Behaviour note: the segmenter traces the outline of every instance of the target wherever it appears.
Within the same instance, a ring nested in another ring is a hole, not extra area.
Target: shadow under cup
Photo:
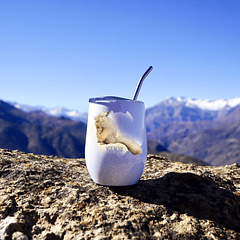
[[[90,175],[94,182],[98,184],[110,186],[121,186],[132,185],[138,182],[143,172],[147,158],[147,143],[146,136],[145,113],[145,107],[143,102],[139,101],[116,97],[103,97],[99,98],[93,98],[89,99],[89,106],[87,130],[85,150],[85,156],[87,168]]]

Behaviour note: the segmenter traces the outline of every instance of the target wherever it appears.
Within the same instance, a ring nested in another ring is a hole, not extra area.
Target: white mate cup
[[[123,186],[136,184],[139,180],[143,172],[147,159],[147,142],[146,135],[145,112],[145,108],[144,103],[140,101],[127,99],[118,97],[110,97],[93,98],[89,99],[89,106],[87,130],[85,150],[85,158],[88,171],[94,182],[98,184],[110,186]]]

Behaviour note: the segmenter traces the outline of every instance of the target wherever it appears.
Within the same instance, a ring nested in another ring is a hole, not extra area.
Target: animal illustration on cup
[[[118,133],[116,124],[114,122],[109,116],[111,114],[111,110],[105,113],[103,108],[103,111],[96,116],[95,115],[94,121],[95,119],[96,134],[98,141],[101,145],[106,144],[115,143],[119,143],[124,144],[127,148],[132,154],[137,155],[142,153],[142,148],[134,140],[124,136]]]

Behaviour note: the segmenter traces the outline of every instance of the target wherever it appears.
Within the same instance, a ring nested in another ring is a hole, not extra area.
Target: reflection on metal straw
[[[137,100],[142,84],[144,80],[152,70],[153,68],[151,65],[147,70],[142,76],[139,81],[133,97],[133,100]]]

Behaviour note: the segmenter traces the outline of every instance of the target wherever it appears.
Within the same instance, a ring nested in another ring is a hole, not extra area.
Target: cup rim
[[[93,103],[108,102],[120,102],[118,101],[134,102],[143,103],[142,101],[129,99],[121,97],[111,96],[105,96],[101,97],[91,98],[90,97],[89,102]]]

